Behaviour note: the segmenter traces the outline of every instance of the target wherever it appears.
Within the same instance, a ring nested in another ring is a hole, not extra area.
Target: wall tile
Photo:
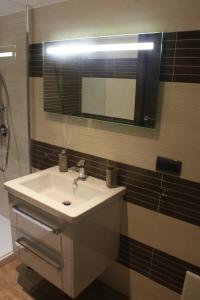
[[[168,33],[164,33],[163,40],[163,50],[161,64],[161,73],[160,80],[163,81],[186,82],[195,83],[200,83],[200,60],[199,62],[200,52],[199,50],[200,46],[200,31],[195,31],[176,32]]]
[[[119,170],[119,184],[123,185],[127,187],[127,191],[126,200],[130,202],[134,203],[153,210],[157,210],[158,208],[159,196],[161,191],[160,186],[161,188],[161,174],[156,172],[151,171],[124,164],[118,163],[113,161],[109,161],[109,166],[116,166]]]
[[[119,255],[118,262],[119,262],[124,265],[148,277],[150,276],[150,269],[151,261],[153,253],[152,252],[152,248],[146,245],[135,240],[129,238],[123,235],[121,235],[120,242]]]
[[[164,175],[162,185],[167,197],[161,197],[160,202],[159,210],[160,212],[168,215],[196,225],[200,226],[200,183],[191,182],[189,181],[180,179],[173,176],[168,175]]]
[[[123,210],[122,226],[121,233],[145,244],[179,258],[190,263],[200,267],[200,255],[199,257],[200,250],[199,231],[199,227],[175,218],[170,217],[161,213],[156,212],[134,204],[129,202],[125,202]]]
[[[70,165],[75,165],[78,160],[82,159],[86,159],[86,170],[88,174],[105,180],[105,172],[106,166],[114,166],[118,168],[118,174],[119,184],[125,186],[127,189],[125,200],[129,202],[167,215],[190,223],[196,225],[200,225],[200,217],[199,194],[200,184],[172,176],[168,175],[162,175],[161,173],[144,169],[114,161],[107,161],[106,159],[96,156],[68,149]],[[39,169],[46,168],[58,164],[58,154],[62,148],[52,145],[32,140],[32,166]]]
[[[156,249],[154,249],[152,263],[150,273],[150,278],[172,290],[176,291],[176,292],[181,294],[184,281],[185,277],[186,271],[190,271],[198,275],[200,274],[200,268],[186,262],[177,258],[160,251]]]
[[[130,202],[125,202],[123,208],[123,213],[121,231],[122,234],[152,247],[156,247],[158,245],[158,241],[159,227],[160,223],[158,223],[159,219],[159,216],[157,212],[148,209]],[[163,225],[161,231],[160,229],[163,244],[167,235],[168,237],[167,225],[163,230]],[[163,249],[161,246],[160,250],[165,250],[165,246]],[[164,218],[166,216],[160,215]]]
[[[131,299],[138,300],[180,300],[180,296],[179,294],[148,278],[123,265],[118,263],[114,263],[105,273],[101,275],[100,279],[107,284],[122,293],[126,295]]]
[[[124,265],[136,271],[170,289],[178,293],[181,293],[185,277],[186,271],[190,271],[198,275],[200,274],[200,267],[198,267],[168,254],[159,250],[150,247],[144,244],[129,238],[129,237],[121,235],[120,244],[119,256],[118,261]]]
[[[43,44],[41,43],[37,43],[35,44],[30,44],[29,47],[29,76],[32,77],[42,77],[43,75]]]

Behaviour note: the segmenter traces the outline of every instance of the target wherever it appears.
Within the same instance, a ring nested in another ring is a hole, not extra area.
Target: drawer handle
[[[34,248],[34,247],[29,241],[24,238],[20,238],[15,241],[16,246],[17,246],[21,249],[23,249],[27,250],[35,255],[59,271],[63,268],[63,265],[60,264],[56,262],[50,258],[46,257],[46,255],[42,254],[38,249]]]
[[[57,234],[61,231],[60,230],[59,228],[51,227],[50,226],[43,223],[32,216],[24,212],[20,209],[16,207],[14,207],[13,206],[12,211],[26,219],[30,221],[36,225],[37,225],[43,229],[49,232],[52,232]]]

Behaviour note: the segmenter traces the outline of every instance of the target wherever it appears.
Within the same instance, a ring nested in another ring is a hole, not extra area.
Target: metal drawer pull
[[[32,216],[24,212],[20,209],[16,207],[13,207],[12,210],[17,214],[30,221],[36,225],[37,225],[45,230],[49,232],[52,232],[58,234],[60,231],[60,229],[55,227],[54,229],[54,227],[50,227],[50,226],[43,223]]]
[[[53,267],[59,271],[63,268],[63,265],[60,264],[56,262],[50,258],[43,254],[37,249],[32,245],[31,244],[29,241],[24,238],[20,238],[15,241],[15,244],[22,249],[25,248],[23,249],[27,250],[35,255]]]

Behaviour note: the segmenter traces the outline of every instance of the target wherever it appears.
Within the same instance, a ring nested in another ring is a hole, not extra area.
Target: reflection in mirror
[[[45,111],[98,119],[135,125],[150,127],[154,127],[156,115],[156,101],[159,78],[162,33],[155,33],[151,34],[143,34],[87,38],[44,43],[44,107]]]

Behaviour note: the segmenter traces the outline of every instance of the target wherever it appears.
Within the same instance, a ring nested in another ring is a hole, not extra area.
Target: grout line
[[[109,166],[109,160],[107,158],[106,163],[106,168],[110,167]]]
[[[154,256],[155,248],[152,248],[151,260],[150,261],[149,273],[148,277],[151,278],[151,274],[153,261]]]
[[[174,80],[174,74],[175,66],[176,52],[177,46],[176,48],[177,44],[177,31],[176,33],[175,45],[174,56],[173,66],[172,79],[172,83]]]
[[[160,207],[162,195],[163,187],[163,182],[164,176],[165,175],[161,174],[161,184],[160,189],[161,187],[161,192],[158,199],[159,200],[158,203],[158,208],[157,212],[160,213]]]

